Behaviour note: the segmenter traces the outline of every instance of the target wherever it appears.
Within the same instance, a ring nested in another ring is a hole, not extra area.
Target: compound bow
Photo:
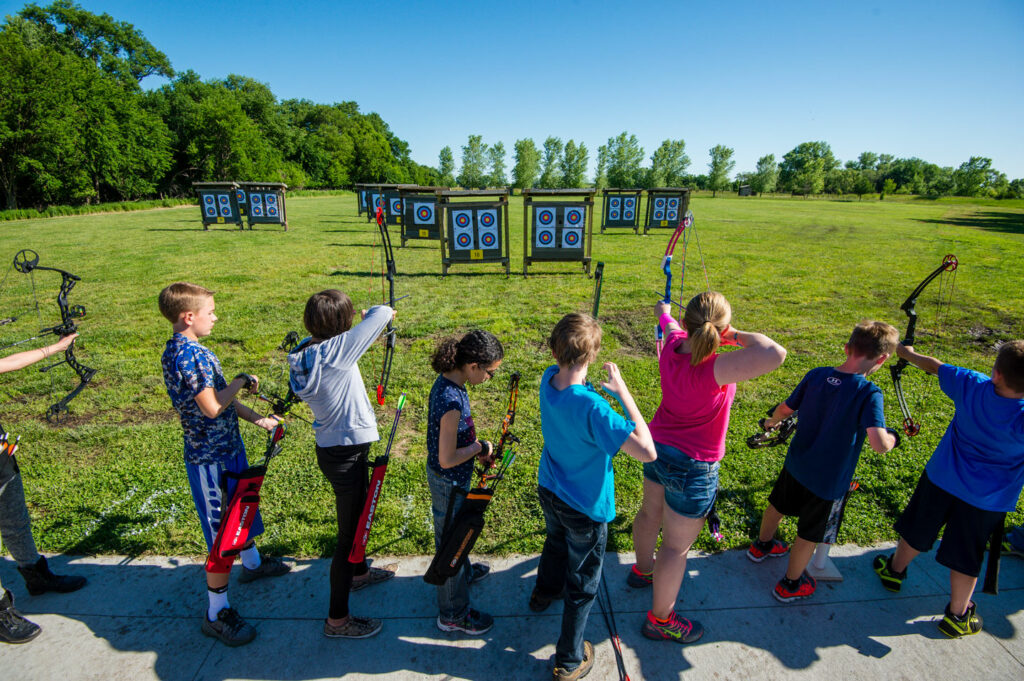
[[[388,305],[393,311],[395,304],[395,281],[396,267],[391,242],[384,215],[383,205],[377,205],[375,215],[376,221],[382,240],[382,256],[385,262],[382,271],[382,289],[386,280],[388,289]],[[396,334],[392,319],[389,319],[384,335],[385,343],[381,373],[377,385],[377,403],[384,406],[386,397],[388,380],[390,375],[393,357],[395,352]]]
[[[302,400],[295,394],[287,377],[287,362],[282,368],[282,372],[276,382],[279,387],[282,381],[286,382],[287,388],[285,395],[269,390],[261,384],[257,398],[271,405],[272,413],[279,416],[291,416],[311,424],[309,420],[297,414],[291,414],[292,408]],[[298,346],[301,340],[297,331],[289,331],[277,349],[288,354]]]
[[[86,308],[81,305],[70,305],[67,298],[76,284],[81,281],[80,277],[61,269],[39,265],[39,255],[31,249],[23,249],[16,254],[13,261],[13,270],[31,277],[33,295],[40,325],[42,325],[42,313],[37,296],[33,272],[38,271],[50,271],[59,273],[62,278],[60,288],[55,301],[60,313],[60,322],[52,326],[40,328],[34,336],[0,347],[2,350],[35,340],[50,334],[54,334],[62,338],[77,333],[77,326],[74,320],[86,317]],[[68,404],[91,381],[97,370],[81,364],[74,355],[76,341],[72,341],[64,353],[64,359],[39,369],[44,373],[66,363],[78,376],[79,383],[64,396],[49,406],[46,412],[46,419],[53,423],[62,423],[69,413]],[[3,324],[14,321],[18,318],[13,316],[3,320]],[[51,375],[51,399],[53,390],[53,380]]]
[[[917,299],[929,283],[945,272],[956,272],[958,265],[958,261],[955,255],[947,254],[943,259],[941,264],[926,277],[913,291],[900,307],[908,316],[908,326],[902,342],[903,346],[913,346],[915,341],[915,332],[917,319],[916,306]],[[920,430],[920,423],[912,417],[902,388],[901,377],[904,370],[910,363],[906,360],[901,358],[890,368],[890,372],[898,402],[903,418],[903,430],[910,437],[917,435]],[[950,299],[952,295],[953,283],[951,281],[950,290]]]

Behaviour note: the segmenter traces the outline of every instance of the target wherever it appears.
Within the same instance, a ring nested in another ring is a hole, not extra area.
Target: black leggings
[[[354,542],[356,527],[366,499],[368,487],[368,466],[367,457],[370,447],[370,443],[351,446],[316,447],[318,465],[332,487],[335,495],[338,527],[337,532],[337,543],[331,564],[329,618],[340,619],[349,615],[348,603],[353,576],[360,576],[369,572],[366,559],[357,564],[350,563],[348,557]]]

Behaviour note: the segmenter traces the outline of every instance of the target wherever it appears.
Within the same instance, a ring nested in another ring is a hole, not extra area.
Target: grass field
[[[19,456],[40,549],[75,553],[204,553],[181,462],[181,428],[164,391],[159,362],[170,327],[156,310],[156,295],[165,284],[185,279],[217,290],[218,325],[206,343],[218,355],[228,377],[244,370],[266,377],[283,366],[276,347],[287,330],[300,329],[304,301],[314,291],[339,287],[362,308],[382,300],[375,228],[356,215],[354,195],[289,199],[290,230],[201,230],[197,207],[4,223],[1,255],[7,263],[21,247],[38,250],[42,264],[66,269],[83,277],[71,299],[88,307],[78,355],[101,372],[72,404],[70,424],[56,429],[41,419],[47,405],[74,384],[71,372],[57,369],[53,399],[48,377],[30,369],[0,377],[3,425],[23,438]],[[765,409],[784,398],[810,367],[839,363],[849,330],[860,318],[881,318],[904,330],[907,321],[898,305],[947,252],[961,260],[951,307],[943,325],[938,324],[934,283],[919,301],[918,350],[989,373],[998,341],[1024,337],[1024,273],[1024,207],[1009,204],[698,198],[692,204],[712,286],[730,298],[737,328],[764,332],[789,349],[787,363],[773,374],[740,386],[734,406],[722,479],[723,545],[702,534],[697,548],[739,547],[750,541],[785,449],[750,450],[743,444]],[[507,369],[523,373],[516,431],[523,439],[520,456],[493,504],[478,551],[539,552],[544,527],[534,487],[541,442],[537,395],[539,377],[550,361],[545,339],[554,323],[568,311],[590,311],[594,283],[574,264],[534,265],[530,276],[506,278],[497,265],[457,266],[442,279],[436,242],[418,242],[401,249],[395,232],[398,296],[398,341],[388,406],[377,418],[382,431],[389,427],[398,392],[409,392],[370,549],[388,553],[426,553],[433,547],[425,472],[426,397],[434,377],[427,359],[439,337],[478,327],[493,331],[506,346],[506,362],[494,381],[469,390],[479,435],[494,440],[505,406]],[[653,339],[653,305],[665,282],[659,266],[669,232],[643,237],[623,230],[594,236],[594,259],[606,262],[601,311],[605,341],[600,360],[617,361],[645,416],[652,416],[660,397]],[[908,368],[903,380],[912,411],[924,424],[920,435],[886,456],[864,451],[857,472],[862,487],[850,503],[841,541],[861,543],[894,538],[890,528],[953,412],[934,378]],[[265,545],[275,552],[308,557],[333,551],[334,498],[316,465],[309,426],[294,420],[283,455],[273,462],[264,487]],[[630,525],[641,498],[640,464],[623,456],[617,458],[617,516],[608,542],[613,549],[630,549]],[[27,278],[12,272],[0,294],[0,317],[30,304]],[[517,196],[510,207],[512,272],[522,268],[522,203]],[[40,271],[35,280],[48,323],[58,318],[53,300],[60,277]],[[703,277],[691,245],[684,298],[703,289]],[[883,390],[890,424],[900,421],[887,371],[873,376]],[[1,329],[0,346],[38,323],[33,313]],[[379,346],[364,358],[363,371],[369,389],[380,353]],[[263,434],[242,424],[251,455],[262,450]],[[781,531],[791,539],[796,527],[787,521]]]

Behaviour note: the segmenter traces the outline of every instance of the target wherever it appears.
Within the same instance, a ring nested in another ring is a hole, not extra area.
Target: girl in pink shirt
[[[647,638],[685,643],[697,640],[704,631],[699,623],[678,616],[673,610],[685,571],[687,553],[704,524],[717,494],[719,461],[723,458],[730,411],[737,384],[777,369],[785,360],[786,350],[763,334],[739,331],[730,327],[731,308],[724,296],[716,292],[704,292],[690,299],[683,320],[685,331],[671,316],[671,304],[661,303],[655,308],[667,337],[659,362],[663,398],[649,426],[659,458],[644,465],[644,499],[633,525],[633,539],[637,558],[627,582],[638,589],[653,584],[653,602],[642,629]],[[720,345],[737,345],[741,349],[718,355]],[[659,531],[662,535],[662,544],[655,561],[654,554]]]

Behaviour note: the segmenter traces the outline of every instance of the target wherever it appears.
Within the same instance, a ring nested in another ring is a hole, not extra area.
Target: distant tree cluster
[[[190,195],[193,181],[239,179],[287,182],[291,186],[336,187],[370,181],[436,184],[439,172],[411,161],[407,143],[397,137],[377,114],[361,114],[355,101],[323,105],[304,100],[278,101],[266,85],[241,75],[205,81],[192,71],[176,74],[168,59],[130,24],[86,11],[69,0],[57,0],[45,8],[30,3],[0,27],[0,208],[90,203],[147,197]],[[173,80],[155,91],[143,92],[139,82],[154,74]]]

